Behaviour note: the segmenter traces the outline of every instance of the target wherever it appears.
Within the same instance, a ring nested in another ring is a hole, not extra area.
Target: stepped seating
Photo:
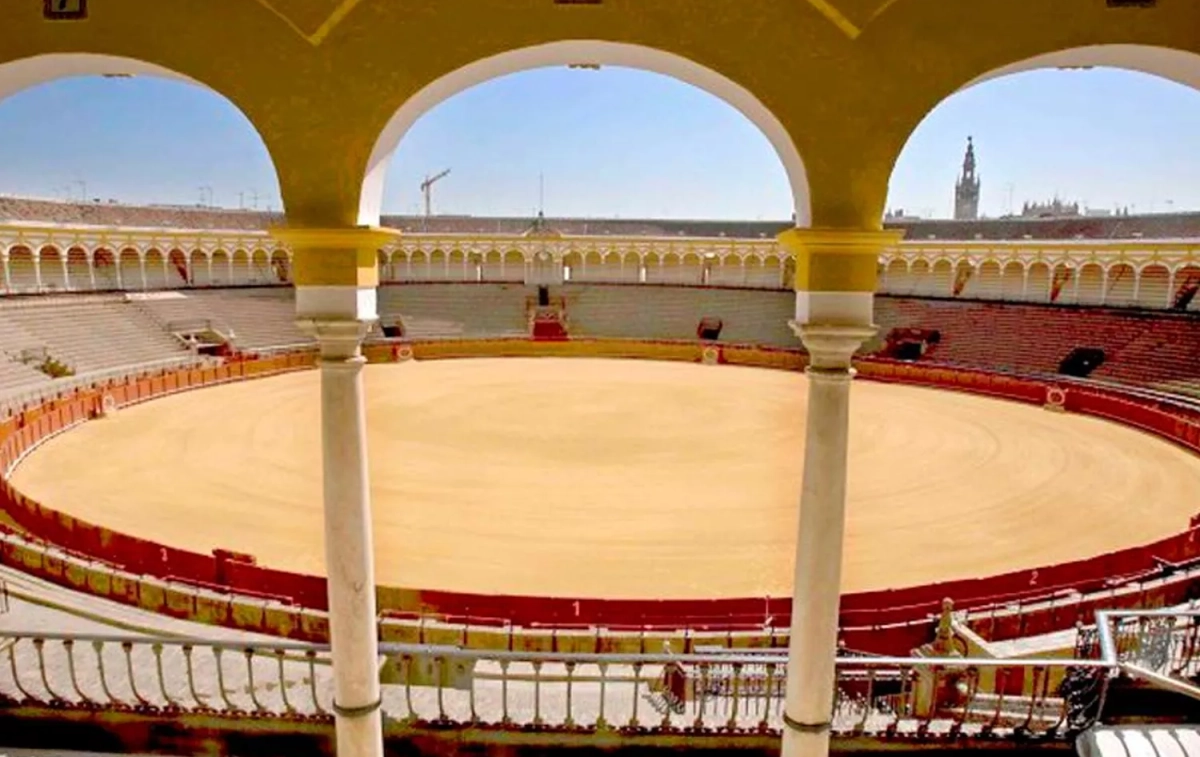
[[[48,297],[0,305],[0,318],[17,326],[40,342],[52,357],[65,363],[78,373],[187,357],[188,353],[179,341],[162,331],[150,317],[133,305],[115,297],[61,298]]]
[[[13,360],[0,360],[0,395],[30,389],[34,389],[49,384],[52,380],[49,376],[29,365]]]
[[[1146,316],[1105,311],[1044,307],[1012,304],[923,300],[881,297],[876,300],[876,320],[885,334],[895,327],[940,331],[941,339],[935,352],[937,362],[1020,372],[1056,373],[1063,358],[1075,347],[1098,347],[1105,350],[1110,359],[1124,347],[1142,334],[1154,319]]]
[[[1200,378],[1200,324],[1192,317],[1160,317],[1146,320],[1146,329],[1136,338],[1110,356],[1109,360],[1093,373],[1093,377],[1125,382],[1147,384]]]
[[[234,343],[240,349],[258,349],[277,346],[310,343],[314,340],[296,326],[295,301],[293,289],[288,288],[273,288],[260,290],[223,290],[180,292],[169,298],[153,298],[140,303],[167,329],[174,323],[186,323],[192,326],[200,321],[208,321],[214,329],[228,337],[231,331],[235,336]]]
[[[379,309],[381,322],[389,325],[399,320],[404,326],[405,336],[413,339],[529,336],[525,305],[529,290],[522,284],[490,284],[444,285],[426,285],[383,286],[379,291]]]
[[[573,336],[668,339],[695,339],[698,321],[706,317],[720,318],[724,325],[720,340],[728,342],[749,342],[794,347],[798,341],[787,325],[794,312],[794,294],[786,291],[772,292],[706,288],[679,288],[644,286],[621,286],[588,284],[563,286]]]
[[[997,303],[961,302],[882,297],[876,299],[876,320],[885,335],[895,329],[937,330],[941,340],[928,358],[941,363],[1021,372],[1056,373],[1063,358],[1077,347],[1098,347],[1106,352],[1106,361],[1092,374],[1092,378],[1148,385],[1200,377],[1200,324],[1194,317],[1108,310],[1047,307]]]
[[[45,342],[31,334],[0,311],[0,379],[0,393],[27,388],[34,388],[51,380],[47,375],[22,361],[23,353],[33,356],[41,353],[45,348]]]

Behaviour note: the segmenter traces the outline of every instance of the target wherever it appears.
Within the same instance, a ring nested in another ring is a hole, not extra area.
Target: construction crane
[[[433,184],[445,177],[450,173],[450,169],[447,169],[431,177],[427,175],[424,181],[419,185],[424,199],[424,216],[427,221],[431,214],[431,191]]]

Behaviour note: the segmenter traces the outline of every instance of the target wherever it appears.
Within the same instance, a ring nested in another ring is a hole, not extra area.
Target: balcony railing
[[[380,667],[386,728],[396,730],[423,725],[522,730],[696,734],[774,734],[782,729],[786,655],[783,650],[715,650],[701,654],[634,655],[533,653],[435,646],[383,644]],[[1187,693],[1199,662],[1200,611],[1100,613],[1095,629],[1082,631],[1076,659],[997,659],[841,656],[838,662],[833,731],[841,736],[1067,737],[1101,720],[1109,681],[1121,671]],[[0,635],[0,703],[58,709],[132,711],[169,716],[185,712],[306,720],[331,718],[332,675],[328,647],[291,643],[237,643],[194,639],[11,633]]]

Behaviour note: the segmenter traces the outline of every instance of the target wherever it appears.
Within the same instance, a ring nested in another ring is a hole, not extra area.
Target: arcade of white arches
[[[790,263],[796,299],[793,329],[810,354],[808,411],[785,706],[784,755],[824,756],[829,746],[846,479],[847,422],[852,354],[872,333],[872,301],[881,253],[896,246],[898,234],[880,230],[890,172],[909,135],[938,103],[964,87],[993,76],[1040,67],[1106,65],[1138,70],[1200,87],[1200,2],[1161,0],[1151,7],[1115,7],[1101,0],[763,0],[752,3],[664,0],[598,0],[589,4],[539,0],[460,0],[416,5],[386,0],[115,0],[93,4],[87,20],[48,22],[38,2],[11,3],[0,29],[0,97],[71,74],[153,74],[205,86],[237,105],[263,140],[277,171],[287,222],[274,236],[292,251],[298,315],[320,342],[327,556],[339,755],[381,757],[382,741],[360,340],[376,315],[379,248],[397,245],[396,232],[378,228],[383,179],[392,152],[413,121],[445,98],[496,76],[536,67],[575,64],[621,65],[658,72],[695,85],[726,101],[758,126],[780,156],[794,195],[796,226],[777,239]]]

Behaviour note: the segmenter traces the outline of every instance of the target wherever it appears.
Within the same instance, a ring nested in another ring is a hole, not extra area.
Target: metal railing
[[[383,644],[380,667],[386,728],[425,724],[466,725],[504,729],[561,729],[586,732],[769,734],[782,730],[786,656],[783,650],[727,650],[685,655],[560,654],[468,649],[446,646]],[[914,735],[1067,737],[1101,719],[1109,679],[1135,660],[1167,677],[1190,676],[1200,661],[1197,612],[1167,613],[1100,613],[1095,631],[1082,631],[1079,658],[998,659],[839,656],[833,721],[835,734],[878,736]],[[245,643],[137,636],[82,636],[11,632],[0,634],[0,703],[161,713],[200,712],[246,717],[331,718],[332,674],[327,646],[292,643]]]
[[[1200,610],[1160,609],[1098,612],[1098,623],[1094,628],[1080,629],[1077,656],[1093,653],[1101,659],[1113,661],[1120,671],[1129,676],[1195,699],[1200,698],[1200,629]]]

